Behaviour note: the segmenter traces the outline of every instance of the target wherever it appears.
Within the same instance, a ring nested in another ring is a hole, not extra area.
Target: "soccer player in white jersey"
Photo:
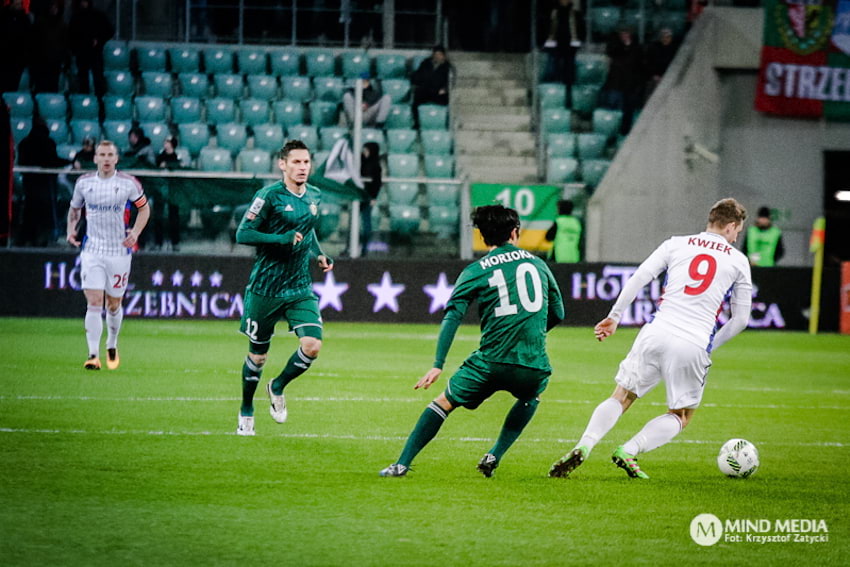
[[[706,230],[699,234],[672,237],[660,245],[638,268],[623,288],[608,316],[595,326],[595,335],[599,342],[614,334],[623,313],[643,288],[666,270],[664,290],[653,319],[641,329],[628,355],[621,363],[615,379],[616,387],[611,397],[597,406],[577,446],[554,464],[548,475],[552,477],[566,477],[586,459],[596,444],[609,432],[637,398],[645,395],[661,381],[665,381],[668,412],[649,421],[635,436],[614,451],[612,461],[632,478],[650,478],[639,467],[636,457],[670,442],[689,422],[700,403],[711,361],[710,353],[744,329],[748,323],[751,309],[752,285],[749,262],[743,254],[732,246],[743,227],[747,212],[736,200],[729,198],[716,202],[710,211]],[[731,319],[717,332],[717,315],[723,302],[728,296],[731,309]]]
[[[117,171],[118,151],[114,142],[104,140],[99,143],[95,151],[94,161],[98,171],[80,176],[76,183],[67,218],[67,241],[81,250],[80,257],[82,286],[87,302],[85,326],[89,355],[84,364],[85,369],[97,370],[101,368],[99,352],[103,326],[102,311],[106,298],[107,354],[107,368],[116,369],[120,362],[117,346],[117,340],[123,318],[122,299],[126,290],[130,272],[132,250],[150,217],[150,210],[140,182],[135,177]],[[77,236],[77,228],[84,207],[86,211],[87,227],[86,236],[80,241]],[[134,227],[128,228],[129,207],[131,203],[138,209]]]

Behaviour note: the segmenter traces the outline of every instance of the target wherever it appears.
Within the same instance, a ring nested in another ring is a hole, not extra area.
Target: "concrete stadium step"
[[[476,103],[484,105],[524,105],[528,104],[528,91],[524,88],[500,88],[498,82],[493,82],[490,86],[459,88],[452,89],[452,97],[456,102],[467,103]]]
[[[528,132],[531,126],[531,115],[493,114],[488,116],[475,114],[477,115],[459,115],[457,119],[459,127],[465,130],[489,131]]]
[[[489,155],[494,153],[500,155],[522,155],[526,156],[535,154],[535,142],[534,135],[530,132],[517,132],[469,130],[464,129],[457,132],[455,141],[458,154],[481,155]]]
[[[523,115],[530,116],[531,110],[526,104],[518,105],[493,105],[483,104],[477,101],[471,102],[464,100],[460,100],[452,107],[455,111],[464,116],[483,115],[491,116],[494,115]]]
[[[490,167],[469,166],[464,169],[469,179],[470,183],[508,183],[512,184],[523,183],[527,183],[532,184],[539,183],[536,166],[532,167],[523,167],[521,168],[508,166]]]

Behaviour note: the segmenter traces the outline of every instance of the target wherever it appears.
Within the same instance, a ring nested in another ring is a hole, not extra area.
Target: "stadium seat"
[[[648,24],[646,16],[650,10],[643,11],[638,8],[627,9],[623,10],[622,15],[621,25],[629,28],[636,33],[644,22]],[[649,31],[648,26],[645,30]]]
[[[177,127],[181,146],[186,148],[192,156],[197,156],[202,148],[208,145],[210,136],[208,126],[204,123],[199,122],[195,123],[179,123]]]
[[[319,128],[320,146],[322,150],[330,151],[338,140],[348,136],[348,128],[329,126]]]
[[[218,147],[226,149],[232,154],[236,154],[246,146],[247,138],[247,128],[242,124],[234,123],[218,124],[216,138]]]
[[[578,166],[578,160],[571,158],[550,158],[547,165],[546,182],[551,183],[562,184],[576,181]]]
[[[69,136],[69,130],[67,122],[63,119],[48,119],[46,122],[48,129],[50,138],[57,144],[63,144],[68,142]]]
[[[206,73],[214,75],[219,74],[228,74],[233,73],[233,55],[230,50],[211,47],[203,50],[204,69]]]
[[[429,206],[457,207],[458,205],[460,188],[457,184],[443,183],[426,183],[426,195]]]
[[[418,109],[420,130],[432,130],[434,129],[443,130],[447,129],[448,108],[441,105],[421,104]]]
[[[580,85],[586,84],[600,86],[604,84],[607,74],[607,63],[604,55],[586,54],[579,54],[576,58],[576,83]]]
[[[283,128],[280,123],[269,123],[260,125],[253,126],[254,138],[254,147],[260,149],[266,150],[270,152],[276,152],[281,148],[284,142],[284,135]]]
[[[174,123],[179,124],[201,122],[201,103],[199,98],[188,96],[175,97],[171,101],[171,118]]]
[[[312,157],[313,161],[313,169],[314,171],[319,167],[326,161],[329,156],[330,152],[328,151],[322,150],[317,152],[314,152]]]
[[[128,121],[133,119],[133,106],[130,97],[111,95],[104,95],[103,100],[104,120],[121,120]]]
[[[207,101],[206,106],[206,121],[213,125],[235,121],[236,113],[236,107],[233,99],[229,98],[215,98]]]
[[[135,98],[136,119],[141,122],[158,122],[165,121],[166,117],[166,106],[163,98],[152,96],[139,96]]]
[[[418,207],[411,205],[392,204],[389,206],[390,218],[390,232],[397,236],[409,237],[418,232],[421,220],[420,216],[420,211]]]
[[[141,122],[139,125],[151,141],[151,145],[155,152],[159,152],[163,145],[164,140],[171,134],[168,125],[164,122]]]
[[[209,96],[209,80],[206,74],[194,72],[185,72],[178,74],[177,78],[181,94],[184,96],[204,99]]]
[[[321,240],[330,238],[336,234],[340,227],[340,222],[342,211],[342,206],[337,202],[325,199],[320,205],[319,216],[316,226],[317,237]]]
[[[105,45],[103,54],[105,70],[129,71],[130,67],[130,51],[125,42],[118,40],[108,40]]]
[[[305,102],[312,98],[312,86],[308,77],[300,76],[281,76],[281,82],[283,98]]]
[[[563,108],[547,108],[541,112],[541,128],[544,133],[561,132],[570,132],[571,120],[570,112]]]
[[[57,144],[56,150],[58,157],[69,160],[73,160],[78,150],[79,149],[77,145],[66,143]]]
[[[592,189],[598,186],[608,169],[611,163],[609,160],[599,159],[588,159],[581,162],[582,180]]]
[[[304,105],[301,101],[285,100],[273,102],[273,108],[276,122],[280,124],[285,128],[294,125],[304,123]]]
[[[420,137],[423,153],[427,155],[442,155],[444,156],[451,155],[453,142],[451,133],[446,130],[423,130]]]
[[[577,112],[583,114],[588,115],[596,108],[600,87],[593,85],[574,85],[572,88],[572,109]]]
[[[274,76],[266,75],[248,75],[247,80],[249,92],[252,98],[269,100],[270,101],[278,98],[278,87],[277,80]]]
[[[85,137],[91,137],[96,140],[100,138],[101,134],[101,129],[99,124],[96,120],[76,119],[72,119],[69,123],[72,134],[72,143],[81,144]]]
[[[24,71],[22,72],[18,87],[15,92],[30,92],[30,78],[29,69],[24,69]]]
[[[419,177],[419,155],[412,153],[406,154],[388,154],[387,159],[389,177],[404,178]]]
[[[192,166],[192,159],[190,151],[182,145],[176,148],[175,153],[177,154],[180,165],[187,168]]]
[[[168,50],[172,73],[200,73],[200,52],[195,48],[187,46],[188,47],[173,47]]]
[[[250,75],[258,75],[267,74],[267,55],[265,51],[257,49],[246,48],[235,51],[236,56],[238,71],[243,74]]]
[[[15,145],[19,144],[21,140],[29,134],[32,126],[32,120],[29,118],[20,117],[10,119],[13,138]]]
[[[204,171],[227,172],[232,171],[232,159],[229,151],[223,148],[205,147],[200,150],[198,161],[198,168]]]
[[[271,169],[271,157],[269,152],[261,149],[241,149],[237,156],[237,167],[239,171],[248,173],[259,174],[267,174]]]
[[[345,85],[343,79],[339,77],[327,76],[315,77],[313,81],[315,97],[320,100],[330,102],[338,103],[342,101],[343,94],[345,90]]]
[[[359,51],[355,52],[346,52],[341,55],[342,76],[346,78],[359,78],[363,73],[371,74],[371,58],[364,52]]]
[[[395,153],[406,153],[410,152],[417,139],[417,134],[415,130],[411,129],[389,129],[386,131],[388,152]]]
[[[300,75],[301,71],[300,66],[300,52],[290,49],[278,49],[273,51],[269,55],[270,66],[272,74],[279,77],[286,76],[295,76]]]
[[[574,157],[576,153],[576,144],[575,135],[571,133],[565,133],[560,132],[548,134],[546,138],[546,152],[549,157]]]
[[[251,126],[267,123],[270,117],[269,107],[269,103],[265,100],[253,98],[254,99],[245,99],[241,101],[240,106],[242,123]]]
[[[154,47],[138,47],[135,51],[139,71],[143,73],[148,71],[163,72],[167,70],[166,59],[166,53],[165,49]]]
[[[129,71],[107,71],[104,73],[107,86],[107,93],[120,96],[132,96],[135,91],[135,86],[133,77]]]
[[[595,7],[590,9],[589,17],[591,30],[595,37],[604,37],[616,30],[621,18],[621,12],[620,8],[609,6]]]
[[[172,96],[173,82],[171,74],[166,72],[146,71],[141,74],[143,92],[148,95],[157,96],[168,99]]]
[[[17,117],[31,118],[34,113],[34,102],[29,92],[4,92],[3,99],[10,111],[10,116]]]
[[[620,111],[598,108],[593,111],[593,132],[603,134],[609,140],[613,139],[619,134],[622,121],[622,112]]]
[[[318,128],[329,126],[336,126],[339,122],[339,102],[334,102],[317,100],[308,103],[310,114],[310,123]]]
[[[673,33],[675,37],[681,37],[684,33],[687,27],[687,20],[688,12],[679,10],[661,10],[654,14],[651,21],[651,28],[655,33],[663,28],[669,28]]]
[[[419,197],[419,184],[410,182],[388,182],[385,189],[389,205],[416,205]]]
[[[362,128],[361,133],[361,143],[364,144],[368,142],[373,142],[379,144],[379,151],[383,156],[387,151],[387,145],[385,136],[383,130],[376,128]]]
[[[444,155],[424,155],[424,168],[426,176],[432,178],[450,178],[454,177],[455,158]]]
[[[393,103],[399,103],[405,101],[409,98],[411,87],[410,82],[406,79],[385,79],[381,81],[381,88],[384,94],[389,95]]]
[[[39,116],[44,119],[59,119],[63,120],[67,119],[68,105],[64,94],[52,93],[39,93],[34,96],[38,111]]]
[[[99,120],[99,105],[97,97],[93,95],[81,94],[72,94],[69,96],[70,100],[71,115],[72,119]]]
[[[562,83],[542,83],[538,85],[538,93],[539,105],[541,109],[564,109],[566,98],[566,86]]]
[[[317,129],[316,127],[302,124],[292,126],[287,129],[287,138],[291,140],[295,139],[300,140],[306,144],[311,149],[319,147],[318,146],[319,139]]]
[[[406,57],[402,55],[387,53],[380,53],[375,58],[375,64],[377,76],[382,79],[407,78]]]
[[[456,237],[459,231],[459,212],[457,206],[446,206],[436,205],[429,207],[428,211],[429,225],[431,231],[435,233],[438,238],[447,239],[452,239]]]
[[[335,58],[332,51],[324,49],[318,49],[305,52],[305,58],[307,75],[311,77],[324,77],[336,75],[335,64]]]
[[[414,123],[412,110],[410,106],[405,104],[393,104],[390,110],[385,126],[388,129],[405,129],[412,128]]]
[[[128,138],[129,132],[132,126],[132,122],[128,120],[104,120],[102,127],[103,135],[106,139],[113,141],[121,152],[123,152],[129,149],[129,142]]]
[[[581,133],[576,135],[577,141],[577,154],[580,159],[594,159],[602,157],[606,147],[606,136],[601,134],[593,133]]]
[[[238,99],[242,98],[244,90],[244,81],[242,76],[237,74],[226,74],[222,73],[214,76],[213,80],[215,86],[216,96],[222,98]]]

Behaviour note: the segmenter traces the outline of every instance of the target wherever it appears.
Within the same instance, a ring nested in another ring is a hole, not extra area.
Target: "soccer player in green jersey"
[[[449,381],[445,390],[423,411],[397,462],[380,471],[380,476],[395,477],[406,475],[414,458],[437,433],[450,412],[460,405],[473,410],[498,390],[507,390],[517,399],[507,416],[496,443],[479,462],[477,468],[485,477],[491,477],[501,458],[519,436],[536,411],[540,395],[546,388],[551,369],[545,348],[546,333],[564,318],[564,308],[560,290],[550,270],[541,259],[517,247],[520,225],[517,211],[498,205],[477,207],[471,217],[490,250],[488,254],[465,268],[458,278],[446,309],[438,340],[434,366],[413,387],[426,389],[438,379],[456,332],[470,304],[477,300],[479,305],[481,336],[479,348],[469,356]]]
[[[253,400],[265,362],[276,323],[284,318],[292,331],[299,337],[300,345],[279,375],[267,384],[271,416],[278,424],[287,421],[287,410],[283,390],[287,384],[307,370],[319,354],[322,343],[322,321],[309,270],[309,263],[314,256],[324,272],[333,269],[333,260],[321,251],[314,228],[318,216],[321,191],[306,183],[312,166],[309,148],[300,140],[290,140],[280,150],[278,164],[284,179],[257,191],[237,230],[236,239],[238,243],[256,246],[256,256],[245,294],[240,330],[249,337],[249,352],[242,367],[242,387],[243,397],[238,420],[237,435],[254,435]]]

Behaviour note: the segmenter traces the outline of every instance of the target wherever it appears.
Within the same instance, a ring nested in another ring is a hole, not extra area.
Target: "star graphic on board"
[[[313,291],[320,296],[319,309],[323,309],[327,306],[331,306],[337,311],[342,311],[343,307],[341,299],[341,295],[349,289],[349,284],[345,283],[336,283],[334,275],[332,271],[326,273],[324,283],[313,283]]]
[[[446,307],[454,287],[453,285],[448,284],[447,278],[445,272],[440,272],[436,285],[430,284],[423,286],[424,293],[431,297],[431,301],[429,309],[429,313],[433,313]]]
[[[184,276],[179,270],[178,270],[173,273],[171,277],[172,285],[175,287],[180,287],[182,284]]]
[[[223,278],[222,274],[216,271],[209,275],[209,282],[211,287],[221,287]]]
[[[164,275],[159,269],[152,274],[152,284],[155,286],[161,286],[163,282],[164,278]]]
[[[199,287],[203,280],[203,276],[200,272],[196,270],[192,275],[191,278],[191,286],[194,287]]]
[[[397,298],[398,295],[404,292],[405,288],[404,284],[393,284],[391,276],[389,272],[384,272],[382,276],[380,284],[368,284],[367,289],[376,299],[373,308],[373,312],[377,312],[386,307],[397,313],[399,309]]]

